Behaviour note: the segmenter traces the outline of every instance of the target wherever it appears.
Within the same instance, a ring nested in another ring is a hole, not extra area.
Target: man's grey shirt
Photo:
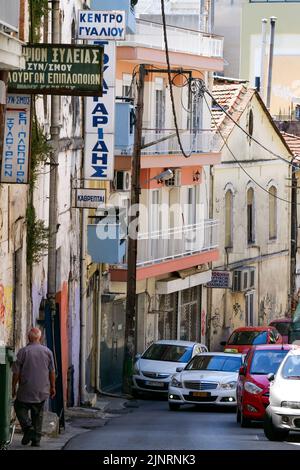
[[[17,355],[17,359],[13,366],[13,373],[20,374],[19,385],[17,393],[17,399],[22,402],[29,403],[38,403],[48,399],[50,392],[50,383],[49,374],[54,368],[53,354],[47,347],[38,343],[30,343],[25,347],[20,349]]]

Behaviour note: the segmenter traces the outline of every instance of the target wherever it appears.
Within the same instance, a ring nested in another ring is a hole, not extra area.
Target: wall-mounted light
[[[199,170],[197,170],[197,171],[193,173],[193,181],[195,182],[199,182],[200,180],[200,178],[201,174]]]

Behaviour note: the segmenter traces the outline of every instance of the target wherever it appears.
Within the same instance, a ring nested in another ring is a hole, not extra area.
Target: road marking
[[[298,443],[291,442],[285,441],[284,440],[285,443],[293,445],[300,446],[300,442]]]

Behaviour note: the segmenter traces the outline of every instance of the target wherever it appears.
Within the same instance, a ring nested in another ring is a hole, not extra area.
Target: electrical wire
[[[188,154],[184,151],[180,137],[177,120],[175,105],[173,90],[173,86],[171,74],[170,60],[169,55],[168,43],[167,34],[166,21],[164,4],[164,0],[161,0],[161,9],[163,24],[164,41],[165,47],[165,52],[167,64],[168,76],[170,96],[172,105],[172,110],[177,139],[180,149],[185,158],[189,158],[192,154],[192,149]]]
[[[274,198],[286,203],[293,205],[296,204],[296,205],[300,205],[300,203],[297,203],[280,197],[276,195],[271,193],[253,178],[236,157],[230,148],[227,142],[227,141],[223,135],[216,122],[216,120],[213,114],[210,106],[205,96],[204,95],[204,100],[207,106],[213,120],[215,124],[217,131],[222,139],[225,145],[232,156],[241,169],[251,180],[256,185],[270,196],[274,197]]]

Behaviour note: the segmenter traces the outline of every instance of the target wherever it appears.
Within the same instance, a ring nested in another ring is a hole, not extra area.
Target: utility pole
[[[7,86],[8,72],[6,71],[1,70],[0,73],[0,163],[1,163],[3,156],[3,149],[5,130],[5,112],[6,108],[7,90]],[[0,164],[0,168],[1,170],[1,166]]]
[[[272,78],[273,63],[274,47],[275,29],[275,25],[277,18],[272,16],[270,19],[271,30],[270,33],[270,48],[269,57],[268,78],[267,91],[266,106],[269,111],[270,109],[271,92]]]
[[[135,220],[139,217],[139,213],[135,214],[132,212],[138,207],[140,199],[140,180],[141,158],[142,134],[144,99],[144,84],[146,71],[143,63],[139,68],[137,88],[138,92],[136,111],[136,121],[133,153],[131,161],[132,177],[131,191],[130,212],[128,219],[128,225],[129,229],[128,236],[127,282],[126,312],[125,325],[125,346],[123,370],[123,390],[126,394],[131,392],[131,381],[132,369],[135,352],[135,328],[137,315],[136,308],[136,275],[137,249],[138,239],[137,241],[138,225],[135,229]]]

